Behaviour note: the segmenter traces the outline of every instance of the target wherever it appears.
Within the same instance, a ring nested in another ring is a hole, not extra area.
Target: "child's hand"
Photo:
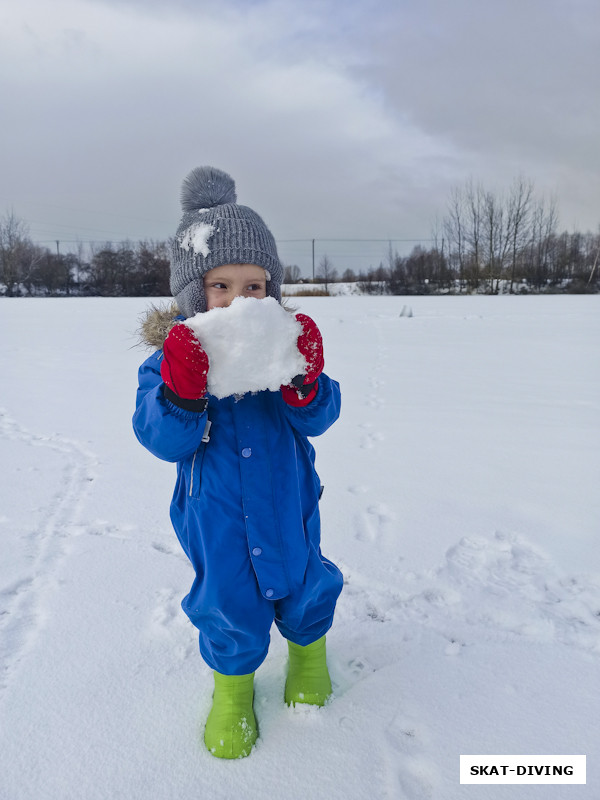
[[[307,365],[306,373],[294,379],[292,384],[281,387],[282,396],[286,403],[296,407],[308,405],[317,394],[318,385],[317,380],[324,367],[323,343],[321,334],[315,322],[309,317],[303,314],[297,314],[296,318],[302,325],[303,330],[298,339],[297,346],[299,351],[305,358]]]
[[[296,319],[302,324],[303,330],[302,334],[298,338],[297,346],[299,351],[304,357],[307,363],[307,369],[304,380],[305,384],[312,383],[317,380],[324,368],[323,345],[322,336],[315,322],[309,316],[302,314],[297,314]]]
[[[161,376],[165,384],[178,396],[185,399],[199,399],[205,396],[207,385],[207,375],[209,367],[208,357],[201,344],[192,331],[187,325],[178,323],[170,331],[163,345],[163,357],[161,365]]]

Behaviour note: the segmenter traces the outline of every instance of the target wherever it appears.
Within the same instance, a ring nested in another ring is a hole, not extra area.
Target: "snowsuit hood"
[[[176,303],[172,302],[167,306],[151,306],[142,317],[139,332],[140,343],[157,350],[161,350],[168,333],[181,316],[181,313]]]

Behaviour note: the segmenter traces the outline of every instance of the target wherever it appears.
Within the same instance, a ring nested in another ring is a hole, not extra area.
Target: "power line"
[[[386,238],[382,239],[372,238],[322,238],[290,239],[277,239],[276,244],[302,243],[309,244],[313,242],[321,244],[326,242],[335,243],[394,243],[398,242],[407,243],[414,243],[435,242],[435,239],[422,237],[423,238]],[[66,243],[74,243],[93,244],[102,240],[97,237],[92,239],[68,239],[60,237],[59,241]],[[119,240],[122,242],[133,241],[146,241],[148,236],[138,237],[122,234],[117,235],[126,237]],[[37,238],[35,243],[40,244],[55,243],[56,237],[48,239],[41,239]],[[106,231],[105,233],[110,234],[115,232]]]
[[[397,252],[396,246],[421,244],[428,245],[435,242],[433,238],[423,237],[419,238],[391,237],[382,238],[354,237],[316,238],[277,239],[276,243],[280,251],[280,256],[283,264],[295,264],[300,266],[304,273],[308,272],[314,279],[316,274],[317,258],[326,255],[352,269],[372,267],[374,263],[383,263],[393,249]],[[160,238],[136,237],[129,236],[125,238],[112,239],[104,237],[86,238],[53,238],[36,239],[35,243],[40,246],[56,245],[57,254],[63,244],[72,253],[74,249],[70,245],[102,248],[108,246],[122,247],[126,245],[134,246],[143,242],[152,241],[159,244],[168,241]],[[390,250],[381,247],[386,244]]]
[[[433,242],[435,239],[423,237],[419,238],[395,238],[391,237],[381,238],[347,238],[342,237],[338,238],[325,238],[303,239],[290,239],[288,240],[278,239],[276,243],[305,242],[351,242],[387,242]]]

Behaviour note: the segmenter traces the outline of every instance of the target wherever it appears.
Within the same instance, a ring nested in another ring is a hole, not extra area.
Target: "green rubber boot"
[[[288,640],[289,657],[288,672],[285,688],[285,701],[288,705],[307,704],[323,706],[332,694],[332,686],[326,662],[326,641],[324,636],[315,642],[307,646],[300,646]]]
[[[240,676],[230,676],[214,672],[215,687],[212,707],[207,719],[204,736],[206,747],[217,758],[235,759],[248,756],[258,736],[258,730],[253,708],[253,689],[254,673]]]

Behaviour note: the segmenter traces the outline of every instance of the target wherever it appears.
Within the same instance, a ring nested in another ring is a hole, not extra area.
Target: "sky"
[[[28,224],[32,240],[66,252],[82,241],[165,240],[175,233],[181,214],[179,199],[181,181],[193,167],[208,164],[227,171],[236,181],[238,200],[261,214],[275,235],[283,262],[305,265],[312,241],[340,268],[376,265],[391,240],[398,251],[429,240],[445,215],[451,190],[471,179],[501,195],[519,175],[533,181],[537,196],[556,200],[561,230],[597,231],[600,221],[600,5],[594,0],[270,0],[38,0],[2,1],[0,5],[0,92],[3,100],[0,133],[0,214],[13,213]],[[367,246],[346,240],[372,240]]]

